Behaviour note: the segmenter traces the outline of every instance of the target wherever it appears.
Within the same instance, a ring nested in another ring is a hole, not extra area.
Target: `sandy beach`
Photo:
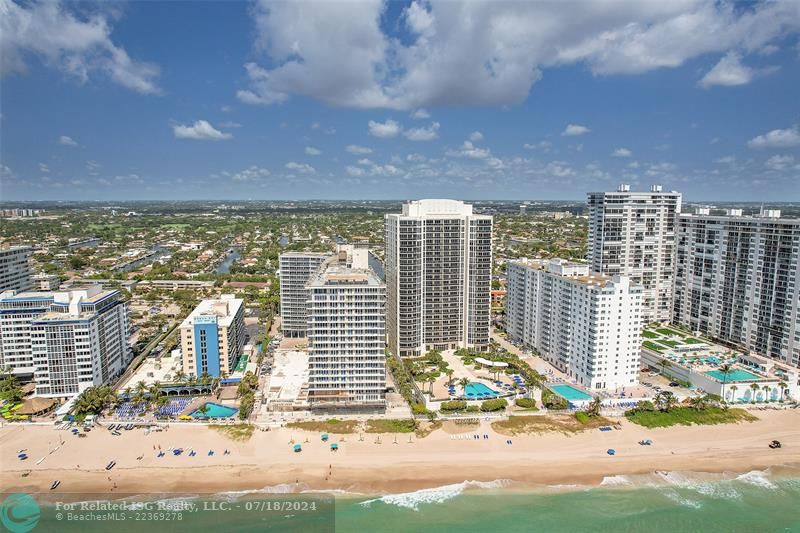
[[[595,430],[569,435],[551,433],[510,437],[494,432],[486,421],[468,434],[479,434],[481,439],[453,440],[450,436],[457,426],[447,426],[423,438],[401,434],[382,435],[379,444],[374,434],[331,435],[331,442],[339,442],[340,451],[334,453],[318,434],[285,428],[255,433],[247,442],[234,442],[221,433],[200,425],[173,425],[163,432],[125,431],[118,437],[99,427],[83,439],[47,426],[10,425],[0,428],[1,485],[8,491],[47,492],[54,479],[62,480],[58,492],[147,493],[208,493],[265,489],[278,486],[285,490],[326,490],[368,494],[404,492],[470,480],[489,481],[506,478],[520,485],[597,485],[607,476],[651,473],[656,470],[710,472],[742,472],[800,464],[800,410],[754,412],[760,419],[751,423],[647,429],[622,421],[620,430],[604,432]],[[197,456],[174,455],[166,450],[175,447],[197,450]],[[782,441],[783,448],[775,451],[766,446],[772,438]],[[302,445],[302,453],[292,452],[291,440]],[[653,446],[638,446],[639,439],[653,439]],[[24,462],[16,458],[21,449],[30,457]],[[109,472],[104,468],[111,459],[118,464]],[[616,456],[606,455],[608,447],[616,449]],[[167,454],[157,458],[158,446]]]

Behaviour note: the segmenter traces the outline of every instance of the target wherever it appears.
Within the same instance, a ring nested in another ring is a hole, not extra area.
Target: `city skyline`
[[[644,191],[654,182],[683,193],[685,201],[796,200],[800,173],[800,109],[793,88],[800,82],[797,2],[739,4],[696,2],[614,4],[601,10],[588,3],[570,17],[543,3],[363,2],[356,7],[349,4],[261,3],[116,3],[112,5],[4,2],[0,168],[0,197],[4,200],[184,200],[385,199],[423,198],[580,200],[590,190],[614,190],[620,181]],[[487,19],[491,24],[455,23]]]

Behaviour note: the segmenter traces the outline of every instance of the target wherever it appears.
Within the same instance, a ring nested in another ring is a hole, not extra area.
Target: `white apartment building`
[[[21,292],[33,289],[32,274],[32,270],[29,263],[29,259],[31,252],[31,247],[27,246],[13,246],[5,248],[0,248],[0,293],[11,290]]]
[[[611,277],[591,272],[586,264],[571,263],[560,259],[546,260],[522,260],[509,262],[507,270],[506,329],[511,339],[539,352],[542,357],[582,385],[590,389],[613,389],[637,384],[639,371],[641,318],[643,290],[624,276],[616,275]]]
[[[306,308],[308,297],[306,285],[310,278],[319,268],[322,263],[332,255],[330,254],[295,252],[290,252],[279,255],[281,320],[283,334],[288,337],[305,337],[308,319]]]
[[[779,210],[763,210],[757,215],[743,216],[741,209],[729,209],[723,214],[712,214],[708,208],[700,208],[693,214],[681,214],[678,219],[677,238],[677,268],[675,284],[674,322],[714,338],[744,347],[760,355],[769,356],[796,366],[800,365],[800,219],[781,219]]]
[[[307,307],[308,319],[307,329],[309,348],[308,400],[311,408],[336,408],[383,407],[386,386],[385,363],[385,285],[369,267],[367,249],[352,249],[339,252],[326,261],[307,283],[309,298]]]
[[[37,396],[52,397],[66,397],[74,395],[89,387],[109,384],[122,373],[130,362],[132,354],[127,342],[128,332],[127,306],[119,300],[119,291],[104,291],[98,285],[91,288],[61,292],[22,292],[10,291],[0,294],[0,366],[7,367],[22,380],[33,380]]]
[[[650,192],[631,192],[629,186],[622,184],[616,192],[588,192],[589,223],[588,248],[588,258],[591,270],[610,276],[618,274],[628,276],[633,284],[643,286],[643,323],[668,322],[672,319],[673,286],[675,269],[675,231],[677,216],[681,209],[681,194],[677,192],[663,192],[660,185],[654,185]]]
[[[198,305],[180,325],[181,346],[183,362],[183,372],[188,375],[199,377],[205,372],[212,377],[218,377],[231,373],[242,353],[246,333],[244,325],[244,300],[235,298],[232,294],[226,294],[217,299],[202,300]]]
[[[387,291],[387,320],[388,344],[393,353],[403,356],[417,356],[431,349],[444,350],[464,347],[484,350],[488,347],[490,332],[490,303],[492,256],[492,216],[473,214],[472,206],[456,200],[429,199],[409,202],[403,205],[401,214],[385,215],[385,272]]]

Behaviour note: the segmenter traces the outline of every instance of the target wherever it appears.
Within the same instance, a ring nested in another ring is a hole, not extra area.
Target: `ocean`
[[[800,532],[800,475],[777,475],[770,470],[736,474],[711,474],[662,472],[646,475],[608,477],[597,487],[560,486],[546,487],[522,487],[510,480],[483,482],[471,481],[418,491],[373,497],[351,494],[338,494],[335,499],[313,492],[289,494],[287,486],[269,487],[262,490],[197,497],[193,500],[215,509],[222,501],[243,509],[234,513],[206,512],[184,513],[180,520],[140,522],[130,519],[117,521],[111,528],[108,522],[67,523],[56,520],[51,508],[43,509],[40,522],[34,530],[89,533],[112,530],[116,533],[146,531],[193,532],[201,531],[238,532],[274,531],[287,532],[463,532],[470,531],[537,532],[639,532],[654,533],[701,532],[705,533],[764,532]],[[297,510],[268,514],[252,512],[255,503],[265,498],[269,501],[328,501],[332,507],[314,517]],[[248,513],[242,504],[249,501]]]

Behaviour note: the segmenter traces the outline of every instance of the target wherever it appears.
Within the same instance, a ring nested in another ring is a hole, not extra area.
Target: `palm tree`
[[[730,364],[725,363],[719,367],[719,371],[723,376],[722,394],[721,395],[724,401],[725,393],[725,384],[726,386],[728,376],[733,370]]]
[[[656,395],[654,399],[656,404],[661,411],[668,412],[671,408],[675,406],[677,400],[672,392],[668,391],[661,391]]]
[[[131,396],[132,390],[130,386],[127,386],[123,391],[123,393],[128,401],[129,401]]]
[[[598,416],[602,407],[602,401],[599,396],[595,396],[592,400],[587,406],[585,412],[590,416]]]
[[[436,380],[436,378],[432,376],[428,376],[426,380],[426,381],[429,385],[429,392],[432,397],[433,393],[432,389],[434,384]]]
[[[199,380],[200,378],[200,383],[204,385],[209,383],[211,378],[211,376],[205,369],[201,374]]]
[[[731,397],[732,403],[735,402],[736,396],[736,392],[738,389],[739,388],[735,385],[732,385],[729,390],[731,391]]]
[[[458,383],[461,387],[465,396],[466,396],[466,388],[470,383],[469,379],[465,377],[466,378],[461,378]]]
[[[453,374],[454,374],[453,370],[449,369],[448,370],[446,373],[447,377],[448,377],[447,382],[448,387],[452,386],[453,380]]]
[[[750,387],[750,388],[753,392],[753,395],[751,399],[751,403],[756,403],[756,394],[760,387],[757,383],[752,383]]]
[[[692,397],[690,400],[690,404],[693,409],[699,410],[704,409],[707,405],[707,398],[704,396],[700,396],[696,397]]]
[[[202,414],[200,415],[206,416],[208,412],[210,409],[207,404],[208,403],[203,403],[199,408],[198,406],[198,411]]]
[[[780,389],[781,393],[780,394],[780,401],[783,402],[785,394],[785,391],[787,387],[787,383],[784,380],[780,381],[778,385]]]
[[[765,395],[764,397],[765,403],[769,403],[769,396],[770,386],[765,384],[765,385],[762,386],[762,390],[763,390]]]
[[[177,384],[181,382],[186,378],[186,374],[181,370],[179,370],[175,372],[174,376],[174,380]]]

